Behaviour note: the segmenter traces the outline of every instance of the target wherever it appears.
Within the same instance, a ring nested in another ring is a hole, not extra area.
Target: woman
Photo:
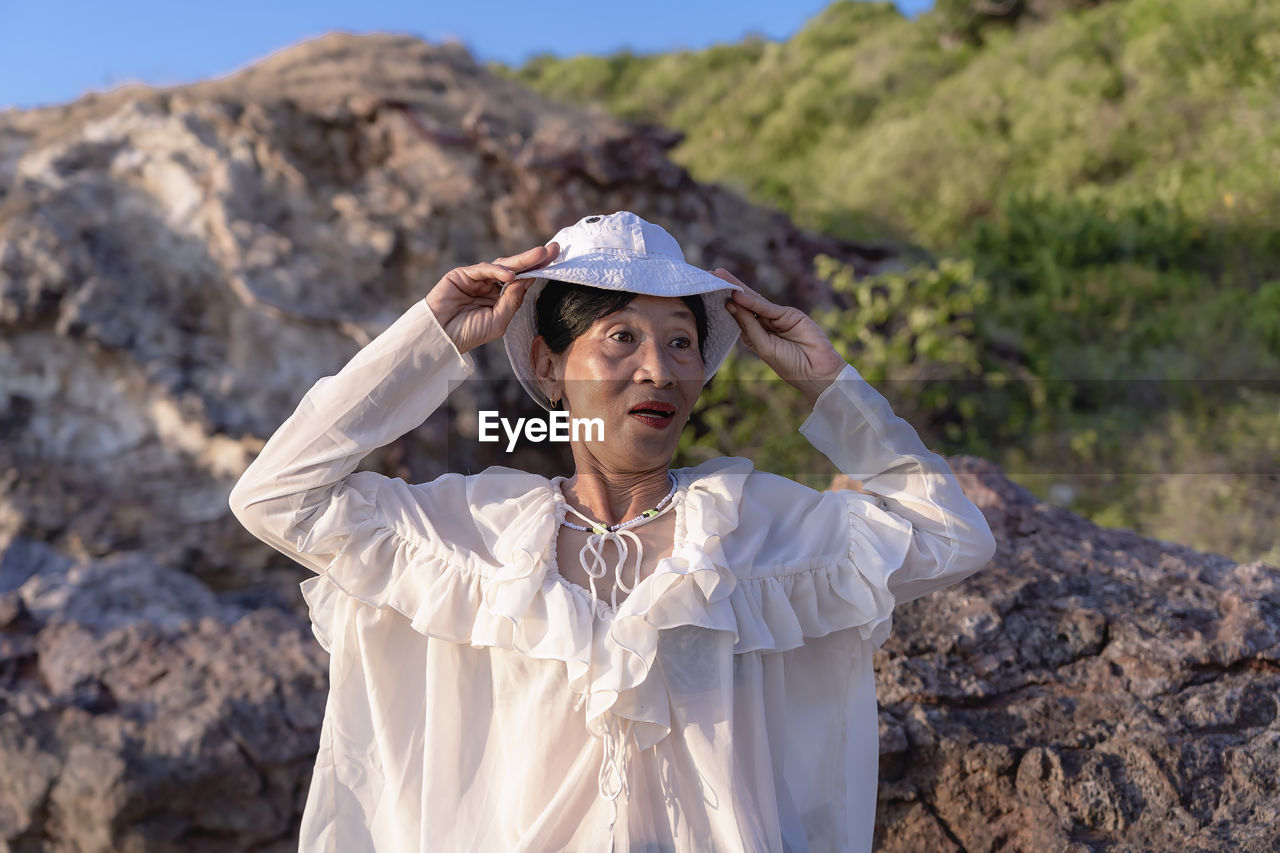
[[[231,494],[232,510],[252,533],[318,573],[303,584],[317,637],[331,655],[331,684],[320,749],[303,819],[301,849],[335,851],[803,851],[870,850],[879,755],[871,653],[888,635],[893,605],[955,582],[984,566],[996,547],[989,528],[945,464],[835,350],[808,316],[766,300],[722,269],[711,274],[687,264],[670,234],[628,212],[584,218],[546,245],[507,259],[455,269],[334,376],[319,380],[266,445]],[[416,484],[354,469],[364,455],[417,426],[474,367],[468,351],[503,334],[519,380],[541,405],[603,421],[603,439],[573,441],[574,475],[547,478],[503,467]],[[866,490],[819,493],[733,457],[669,471],[681,426],[740,332],[750,347],[814,406],[800,432]]]

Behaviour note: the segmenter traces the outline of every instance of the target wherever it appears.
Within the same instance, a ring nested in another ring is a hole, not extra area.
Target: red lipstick
[[[629,415],[644,424],[656,429],[664,429],[673,422],[677,407],[669,403],[655,400],[649,400],[632,407],[629,411]]]

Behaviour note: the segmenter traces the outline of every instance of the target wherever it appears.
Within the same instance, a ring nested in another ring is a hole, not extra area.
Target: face
[[[703,385],[704,365],[699,353],[695,317],[679,298],[639,295],[622,309],[600,319],[559,354],[551,353],[540,337],[534,342],[534,365],[550,399],[562,399],[572,418],[601,418],[604,424],[604,442],[574,443],[575,458],[584,453],[602,467],[615,472],[644,471],[668,465]]]

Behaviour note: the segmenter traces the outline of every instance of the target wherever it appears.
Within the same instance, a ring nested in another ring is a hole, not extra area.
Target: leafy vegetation
[[[1038,493],[1105,522],[1246,559],[1280,555],[1280,240],[1280,5],[1268,0],[1206,0],[1202,2],[1062,0],[1059,15],[1035,21],[1019,3],[1013,15],[975,17],[971,9],[1002,4],[947,3],[911,22],[888,3],[835,2],[786,43],[754,39],[700,51],[537,60],[505,72],[556,98],[603,105],[623,117],[673,126],[687,134],[672,156],[701,181],[717,182],[785,212],[803,226],[844,238],[925,250],[933,263],[859,280],[830,258],[817,261],[843,307],[818,317],[854,364],[938,450],[986,455]],[[775,427],[785,418],[804,420],[800,396],[770,380],[752,356],[731,361],[704,394],[700,429],[691,432],[682,451],[690,461],[715,451],[752,455],[762,467],[821,480],[830,471],[800,436]]]

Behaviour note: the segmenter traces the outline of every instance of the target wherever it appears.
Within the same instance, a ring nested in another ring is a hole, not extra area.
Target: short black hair
[[[563,281],[548,279],[536,302],[536,333],[543,337],[551,351],[558,354],[564,352],[573,341],[587,331],[596,321],[625,307],[638,295],[632,292],[609,290]],[[701,296],[694,295],[680,297],[694,315],[699,354],[705,364],[704,343],[707,335],[708,325],[705,305]]]

